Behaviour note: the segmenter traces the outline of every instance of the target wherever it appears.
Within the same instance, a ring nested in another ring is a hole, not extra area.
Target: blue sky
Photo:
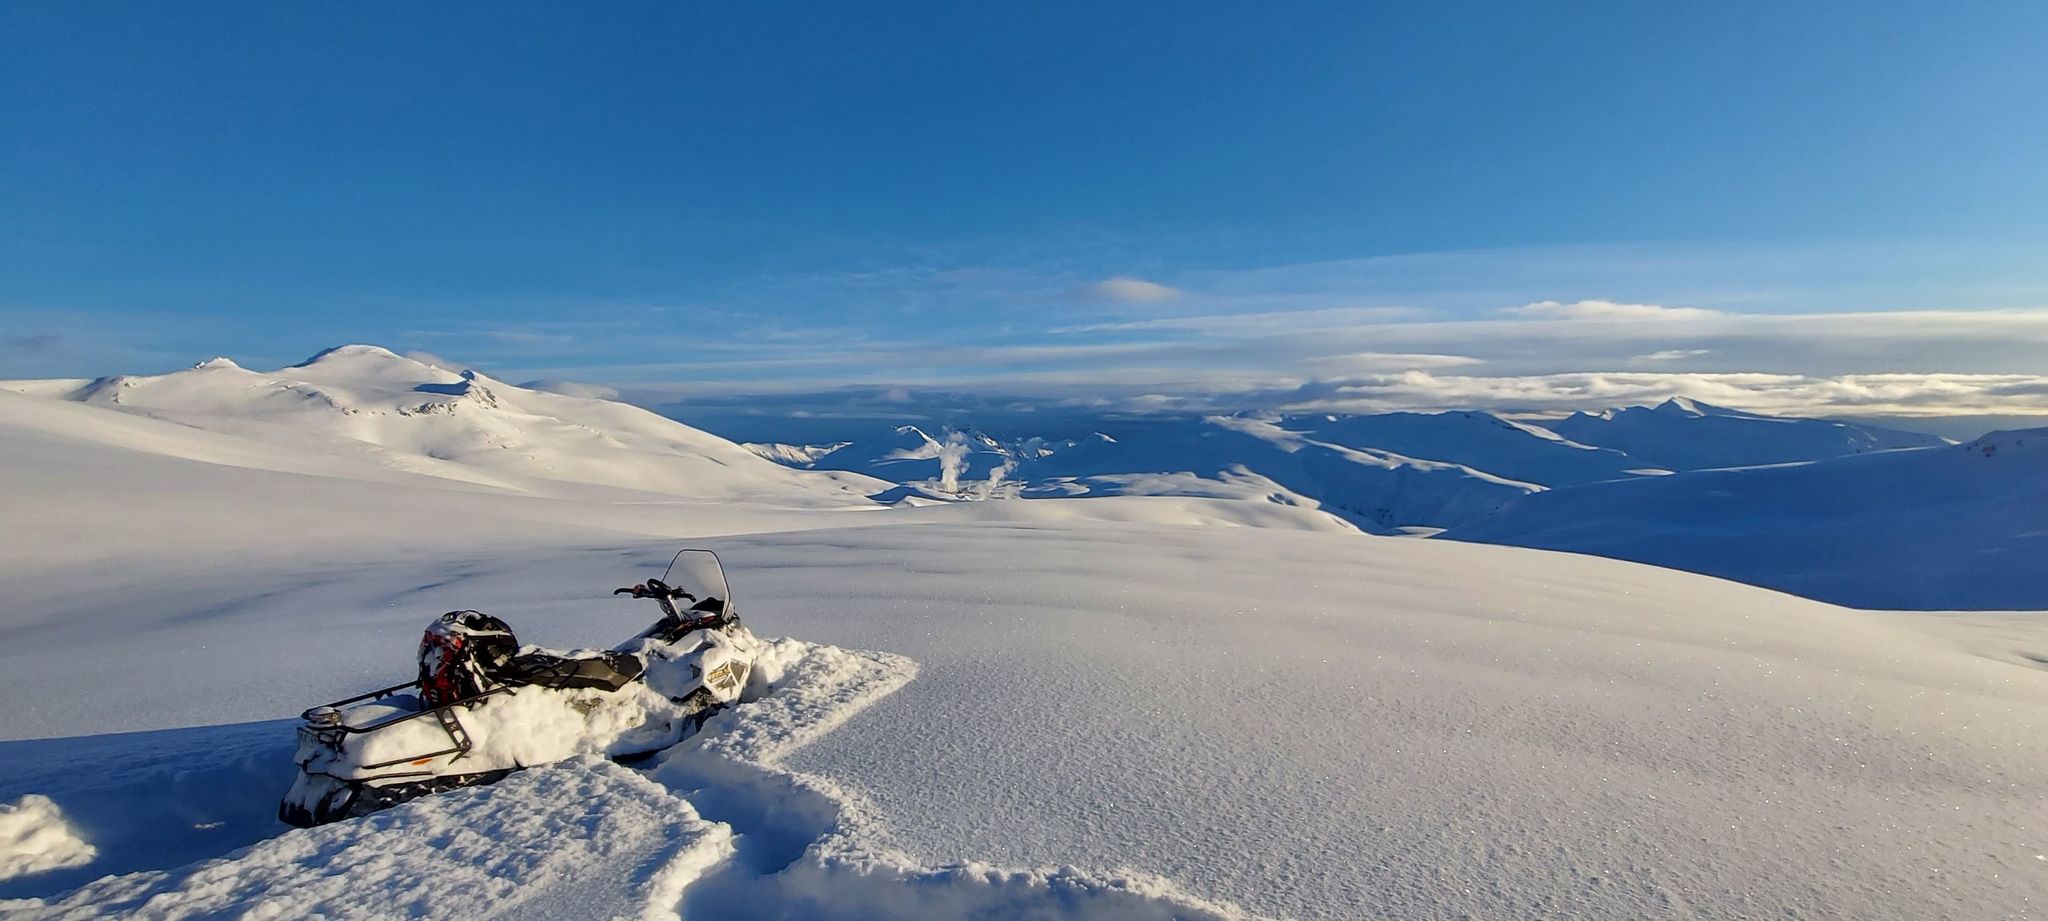
[[[1920,390],[1867,398],[1888,409],[2032,411],[2029,375],[2048,358],[2048,68],[2040,65],[2048,5],[1879,3],[1577,4],[1568,10],[1486,4],[265,4],[22,3],[0,9],[0,377],[167,370],[218,353],[264,367],[348,340],[435,353],[505,376],[600,380],[647,399],[754,399],[765,393],[958,391],[1207,405],[1395,380],[1495,381],[1410,387],[1386,406],[1634,397],[1636,390],[1537,392],[1526,382],[1603,371],[1742,403],[1734,373],[1794,377],[1813,386],[1767,407],[1836,406],[1817,389],[1875,374],[1927,376]],[[1957,375],[1988,376],[1956,396]]]

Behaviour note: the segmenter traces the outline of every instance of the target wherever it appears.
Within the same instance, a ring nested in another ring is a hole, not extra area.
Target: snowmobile
[[[709,550],[679,550],[661,577],[616,590],[614,594],[656,601],[663,614],[654,625],[611,650],[562,652],[520,645],[508,624],[478,611],[449,611],[429,626],[420,644],[418,679],[306,710],[299,728],[296,759],[301,771],[280,804],[279,818],[290,825],[309,827],[375,811],[423,795],[497,781],[516,770],[588,753],[624,758],[650,754],[683,741],[717,711],[740,702],[762,644],[738,621],[717,556]]]

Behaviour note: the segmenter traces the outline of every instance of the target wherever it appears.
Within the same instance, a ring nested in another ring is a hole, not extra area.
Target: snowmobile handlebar
[[[646,582],[613,590],[615,595],[627,594],[634,598],[683,599],[695,602],[697,597],[679,588],[670,587],[658,579],[651,579]]]

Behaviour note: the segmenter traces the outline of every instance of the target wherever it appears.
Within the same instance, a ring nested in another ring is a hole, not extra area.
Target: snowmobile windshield
[[[661,577],[661,581],[674,588],[680,589],[695,597],[696,601],[678,600],[677,607],[687,618],[690,614],[728,616],[731,610],[730,595],[719,559],[713,551],[698,549],[685,549],[678,552]]]

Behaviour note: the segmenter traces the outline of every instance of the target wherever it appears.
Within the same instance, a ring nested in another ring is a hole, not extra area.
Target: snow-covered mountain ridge
[[[1805,460],[1900,447],[1941,445],[1942,439],[1846,423],[1769,417],[1675,399],[1653,408],[1611,410],[1555,421],[1550,428],[1479,411],[1364,415],[1258,414],[1126,422],[1087,438],[1062,440],[1025,436],[998,438],[970,429],[933,434],[906,424],[831,448],[756,444],[756,452],[791,466],[863,473],[913,488],[917,495],[1026,498],[1119,495],[1204,495],[1281,502],[1329,511],[1365,530],[1384,533],[1455,527],[1475,523],[1529,492],[1716,466],[1717,458],[1755,464]]]
[[[2048,445],[2048,428],[1990,433],[1967,444],[1885,450],[1808,462],[1693,472],[1637,481],[1618,481],[1557,490],[1519,500],[1488,520],[1449,530],[1441,537],[1597,554],[1730,578],[1851,606],[1923,609],[2048,609]]]
[[[1629,407],[1592,413],[1581,412],[1549,425],[1552,430],[1566,438],[1623,452],[1640,462],[1673,470],[1694,470],[1808,461],[1899,448],[1940,446],[1949,442],[1936,436],[1832,420],[1778,417],[1723,408],[1684,398],[1673,398],[1655,407]]]
[[[763,459],[742,447],[651,412],[616,402],[524,389],[469,370],[450,371],[373,346],[353,345],[329,349],[300,364],[268,372],[250,371],[220,357],[182,371],[152,376],[116,376],[87,381],[0,382],[1,388],[144,416],[302,453],[336,455],[406,473],[538,495],[566,495],[595,488],[698,498],[738,495],[779,496],[790,502],[856,503],[884,486],[856,475],[799,472]]]
[[[0,382],[0,429],[36,437],[12,449],[20,460],[42,451],[79,457],[81,443],[321,481],[251,480],[237,501],[279,503],[295,492],[332,491],[331,477],[390,484],[368,501],[388,505],[391,520],[412,519],[409,490],[494,491],[573,504],[579,521],[657,534],[740,519],[715,503],[739,498],[796,513],[812,507],[927,515],[964,497],[1032,500],[982,517],[1069,518],[1074,511],[1034,505],[1044,499],[1119,499],[1123,506],[1086,506],[1082,516],[1103,520],[1195,518],[1296,528],[1350,528],[1384,534],[1425,534],[1596,553],[1719,575],[1867,607],[2048,607],[2029,574],[2039,567],[2003,565],[2032,533],[2046,529],[2025,477],[1975,470],[1956,473],[1976,491],[1968,531],[1923,552],[1917,534],[1943,532],[1956,511],[1920,483],[1898,482],[1885,494],[1857,483],[1867,466],[1829,464],[1805,474],[1716,473],[1714,484],[1806,477],[1797,497],[1720,498],[1666,499],[1703,482],[1683,470],[1725,459],[1783,464],[1929,450],[1941,439],[1824,420],[1781,419],[1685,401],[1573,416],[1544,427],[1487,413],[1259,414],[1124,422],[1113,432],[1065,440],[892,426],[868,438],[828,446],[740,445],[622,402],[525,389],[471,370],[450,370],[372,346],[342,346],[276,372],[251,371],[219,358],[170,374],[85,380]],[[479,529],[509,513],[563,519],[563,513],[471,502]],[[686,511],[631,510],[608,500],[620,496],[698,503]],[[55,506],[14,516],[58,534],[73,530]],[[49,541],[21,540],[0,548],[39,559],[60,552]],[[157,475],[197,483],[214,475],[186,465]],[[1883,570],[1923,558],[1927,563],[1910,581]],[[92,455],[111,466],[134,465],[133,455]],[[1859,497],[1804,513],[1823,496]],[[16,476],[32,481],[48,475],[32,462]],[[72,495],[72,504],[120,500],[106,495]],[[144,542],[152,526],[139,522],[128,539]]]

